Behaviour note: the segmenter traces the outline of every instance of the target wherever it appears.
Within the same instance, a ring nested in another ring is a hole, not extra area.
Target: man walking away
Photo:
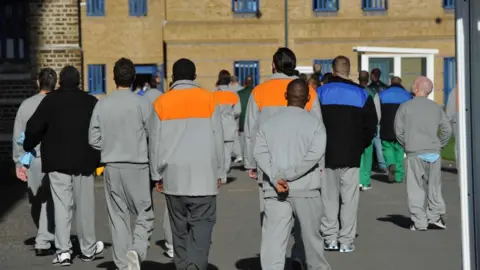
[[[146,257],[149,246],[149,240],[153,230],[154,213],[152,207],[148,158],[147,131],[147,123],[152,111],[152,104],[146,99],[131,92],[129,88],[135,79],[135,67],[131,60],[122,58],[115,63],[113,71],[114,79],[117,89],[109,94],[98,102],[93,113],[90,124],[89,142],[92,147],[101,151],[101,162],[105,164],[104,178],[107,207],[113,243],[113,257],[116,267],[120,270],[140,270],[140,264]],[[130,214],[136,215],[135,226],[133,230],[133,237],[130,227]]]
[[[38,230],[35,240],[35,252],[36,256],[54,255],[55,251],[52,245],[54,241],[54,229],[53,202],[51,196],[49,179],[47,175],[42,172],[40,145],[37,146],[31,154],[33,156],[33,160],[27,164],[22,164],[22,159],[26,154],[22,146],[24,138],[24,134],[27,122],[33,114],[40,103],[49,92],[54,90],[57,82],[57,74],[52,68],[44,68],[39,73],[37,79],[37,84],[39,88],[39,93],[23,101],[20,106],[17,112],[14,124],[13,141],[12,147],[13,151],[13,158],[16,167],[17,177],[23,181],[27,181],[29,191],[32,217]]]
[[[344,56],[338,56],[333,61],[332,67],[334,74],[329,83],[319,88],[319,96],[327,134],[327,138],[324,185],[322,191],[322,196],[325,212],[322,222],[321,230],[325,238],[325,250],[337,250],[340,242],[340,252],[351,252],[355,251],[354,241],[356,233],[358,204],[359,200],[359,170],[362,153],[371,144],[378,121],[373,100],[364,90],[361,86],[348,79],[350,71],[350,60]],[[340,216],[340,225],[337,221]]]
[[[196,74],[194,63],[187,59],[181,59],[173,64],[173,84],[171,90],[159,98],[154,104],[154,112],[150,120],[150,170],[152,179],[157,180],[156,185],[158,191],[163,191],[166,197],[172,228],[174,252],[174,262],[176,269],[197,270],[206,270],[208,265],[208,259],[211,242],[212,231],[216,220],[216,197],[224,172],[224,153],[223,142],[224,138],[220,110],[216,103],[215,96],[211,91],[203,89],[195,82]]]
[[[244,156],[245,146],[244,126],[247,107],[250,96],[253,89],[253,79],[251,75],[247,75],[244,83],[245,87],[241,90],[237,92],[240,99],[241,109],[241,113],[239,119],[239,133],[238,138],[234,144],[234,151],[237,157],[233,163],[238,163],[242,161]]]
[[[399,183],[403,182],[404,176],[404,156],[405,154],[402,145],[399,144],[396,138],[394,127],[395,116],[400,105],[412,99],[411,93],[404,89],[401,84],[401,80],[397,79],[392,79],[392,83],[390,87],[379,93],[383,117],[382,117],[380,124],[380,137],[382,141],[382,146],[385,159],[388,169],[388,179],[390,183]]]
[[[32,152],[37,145],[41,143],[42,172],[48,174],[54,203],[55,227],[55,245],[58,250],[52,264],[70,265],[72,248],[70,237],[71,224],[74,207],[76,212],[76,226],[81,252],[80,260],[91,261],[104,250],[104,243],[96,240],[95,229],[94,178],[93,174],[99,163],[99,153],[88,144],[88,129],[93,110],[98,99],[79,89],[80,79],[80,74],[74,66],[65,66],[60,73],[59,88],[45,96],[35,112],[27,123],[23,147],[26,152]]]
[[[373,68],[370,75],[371,82],[368,86],[369,88],[378,94],[379,93],[383,90],[387,88],[388,86],[380,80],[381,74],[381,70],[377,68]]]
[[[427,78],[422,76],[417,78],[412,88],[415,98],[401,105],[398,110],[395,119],[395,132],[398,142],[404,146],[407,155],[406,168],[406,174],[408,205],[412,221],[411,230],[425,231],[429,224],[442,229],[446,229],[446,224],[444,218],[446,211],[445,203],[442,194],[441,169],[441,160],[440,151],[448,142],[452,134],[452,129],[448,118],[440,106],[427,98],[433,89],[433,83]],[[425,183],[428,187],[425,191]]]
[[[232,155],[234,143],[238,136],[238,119],[241,113],[241,109],[240,100],[238,94],[231,89],[229,85],[231,78],[230,74],[227,70],[222,70],[219,75],[219,78],[216,84],[216,88],[214,94],[220,109],[221,113],[223,129],[224,139],[225,169],[225,173],[222,179],[222,184],[227,184],[227,177],[231,167]]]
[[[285,94],[288,84],[293,80],[299,78],[295,76],[296,60],[296,56],[289,48],[279,48],[273,56],[272,67],[273,74],[271,79],[255,87],[249,100],[247,108],[244,133],[245,131],[246,144],[245,151],[246,155],[244,160],[245,168],[249,170],[249,177],[256,179],[259,185],[260,209],[260,220],[262,225],[264,212],[263,205],[263,196],[264,192],[262,187],[263,182],[261,169],[257,175],[257,165],[254,159],[253,154],[256,135],[258,131],[259,126],[286,106]],[[317,95],[314,89],[309,89],[310,99],[307,103],[305,109],[317,119],[322,122],[322,116]],[[295,244],[292,249],[292,256],[294,264],[298,265],[304,260],[303,247],[299,230],[295,230]],[[300,226],[295,223],[294,227]],[[322,165],[324,160],[321,160]]]
[[[144,94],[145,97],[152,103],[161,95],[164,93],[157,88],[160,83],[160,79],[157,75],[153,77],[150,83],[150,87]]]
[[[360,168],[360,190],[366,191],[371,189],[371,177],[373,158],[373,146],[377,138],[374,138],[373,142],[367,147],[362,155],[361,159]],[[375,106],[378,121],[377,124],[377,135],[378,137],[379,128],[378,128],[381,117],[380,101],[379,100],[378,94],[373,91],[367,86],[369,79],[369,75],[367,71],[361,71],[359,74],[359,83],[364,89],[367,93],[373,99]],[[381,145],[380,148],[380,155],[383,160],[383,155],[381,151]]]
[[[298,219],[299,227],[295,230],[300,230],[304,245],[306,257],[306,269],[330,270],[331,269],[323,255],[323,240],[319,229],[323,208],[320,197],[321,179],[321,170],[319,163],[325,153],[326,135],[324,124],[304,109],[310,97],[308,84],[301,79],[296,79],[289,83],[285,97],[288,101],[287,106],[261,125],[259,132],[256,137],[255,150],[255,158],[259,167],[265,173],[263,178],[265,214],[261,245],[261,261],[262,269],[283,270],[285,266],[285,258],[287,246],[294,219]]]

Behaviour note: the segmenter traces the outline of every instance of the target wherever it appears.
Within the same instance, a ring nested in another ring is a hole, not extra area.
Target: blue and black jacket
[[[381,105],[381,111],[382,115],[380,123],[380,136],[381,140],[389,141],[393,142],[396,141],[396,137],[394,129],[394,124],[396,113],[398,109],[401,104],[412,99],[412,94],[403,88],[403,86],[398,84],[393,84],[388,88],[384,90],[379,93],[379,97]]]
[[[325,162],[325,166],[332,169],[348,167],[359,167],[361,156],[365,149],[371,144],[376,132],[377,120],[377,116],[373,100],[363,88],[363,87],[351,81],[336,76],[332,76],[328,83],[318,88],[317,92],[321,106],[322,113],[327,135],[327,140]]]

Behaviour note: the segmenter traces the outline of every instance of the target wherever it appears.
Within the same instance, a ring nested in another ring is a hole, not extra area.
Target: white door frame
[[[435,66],[434,62],[435,60],[435,56],[440,51],[437,49],[427,49],[405,48],[376,47],[375,47],[354,47],[353,50],[361,54],[361,62],[360,64],[361,70],[369,70],[369,58],[394,58],[394,71],[393,69],[394,76],[401,76],[401,58],[426,58],[426,77],[430,79],[434,83]],[[429,96],[430,100],[434,100],[434,92],[433,90]]]

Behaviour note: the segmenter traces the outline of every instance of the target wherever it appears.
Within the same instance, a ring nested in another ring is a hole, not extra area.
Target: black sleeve
[[[367,147],[371,144],[376,132],[377,127],[378,119],[375,107],[373,100],[373,98],[369,96],[365,104],[363,109],[364,113],[363,118],[363,135],[365,146],[366,147]]]
[[[25,134],[25,138],[23,143],[23,147],[26,152],[31,152],[42,140],[45,133],[47,129],[48,123],[48,105],[49,101],[48,94],[41,102],[34,113],[28,121],[26,125]]]

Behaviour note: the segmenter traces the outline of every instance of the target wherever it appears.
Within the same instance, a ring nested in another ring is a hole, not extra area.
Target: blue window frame
[[[320,64],[322,67],[322,74],[324,74],[328,72],[332,72],[332,65],[333,59],[316,59],[315,61],[314,59],[314,64]]]
[[[313,0],[313,10],[316,11],[338,11],[339,7],[338,2],[340,0]]]
[[[445,58],[444,59],[444,68],[443,72],[444,80],[444,104],[447,104],[448,98],[451,91],[455,88],[456,84],[456,61],[455,57],[447,57]]]
[[[106,93],[105,66],[104,64],[91,64],[93,65],[88,65],[88,92],[91,94],[104,94]]]
[[[87,16],[104,16],[105,14],[105,5],[104,0],[88,0],[87,3]]]
[[[28,17],[28,1],[22,0],[17,1],[9,0],[4,1],[0,1],[0,63],[6,62],[13,63],[22,63],[29,62],[28,47],[28,42],[29,30],[27,21]]]
[[[387,10],[388,8],[388,0],[362,0],[362,9],[365,11],[378,11]]]
[[[255,13],[258,11],[259,7],[259,1],[261,0],[232,0],[232,8],[233,12],[238,13]]]
[[[147,0],[129,0],[129,15],[132,16],[147,16]]]
[[[446,9],[454,9],[455,5],[455,0],[443,0],[443,7]]]
[[[253,80],[253,86],[257,86],[260,82],[259,63],[258,61],[236,61],[234,64],[234,73],[236,77],[237,75],[240,84],[243,85],[245,80],[247,76],[252,76]]]

